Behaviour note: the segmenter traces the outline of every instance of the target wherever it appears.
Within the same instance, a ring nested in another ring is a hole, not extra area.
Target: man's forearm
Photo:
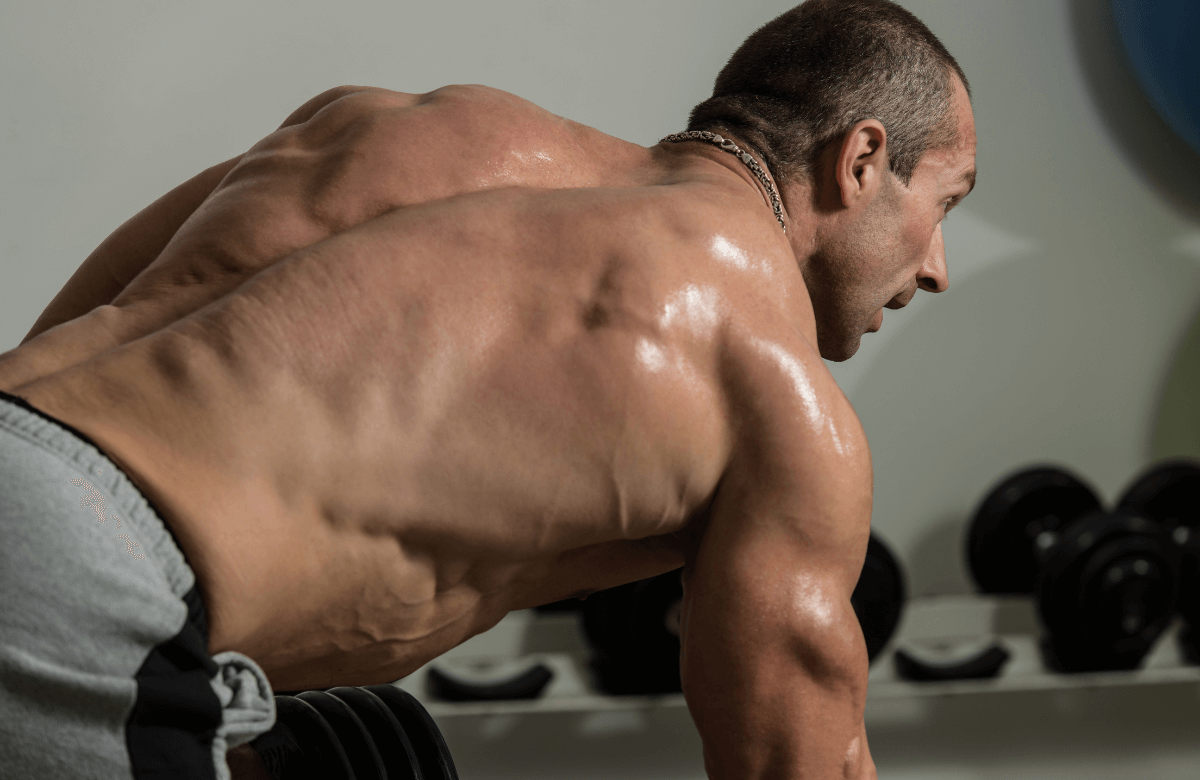
[[[707,533],[693,572],[686,582],[683,607],[681,672],[688,705],[704,744],[706,769],[712,780],[789,780],[803,778],[874,779],[863,719],[868,675],[868,657],[864,638],[850,600],[850,574],[858,552],[847,566],[835,553],[812,554],[809,541],[795,542],[787,526],[749,518],[740,524],[725,523],[719,514]]]
[[[711,780],[754,778],[777,780],[806,777],[846,780],[875,780],[876,775],[862,718],[861,693],[856,674],[841,675],[822,660],[808,659],[789,662],[759,664],[753,680],[725,670],[693,670],[692,674],[706,682],[687,686],[689,707],[705,744],[706,769]],[[725,688],[725,691],[697,691],[697,687]]]

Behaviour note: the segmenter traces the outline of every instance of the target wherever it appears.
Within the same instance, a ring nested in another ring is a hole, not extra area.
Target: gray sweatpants
[[[84,435],[32,408],[20,398],[0,393],[0,780],[229,779],[225,751],[271,729],[275,719],[274,698],[265,674],[250,658],[232,651],[209,656],[206,617],[193,572],[164,521],[126,475]]]

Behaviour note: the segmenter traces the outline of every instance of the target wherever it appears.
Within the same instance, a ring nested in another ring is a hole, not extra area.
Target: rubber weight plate
[[[680,675],[680,615],[683,592],[680,570],[603,591],[589,597],[584,603],[584,630],[594,650],[592,665],[600,689],[613,695],[656,695],[682,691]]]
[[[355,687],[336,687],[328,690],[329,694],[338,698],[352,709],[368,732],[386,770],[388,780],[424,780],[416,753],[400,722],[382,700],[368,690]]]
[[[535,607],[535,611],[539,614],[551,614],[574,613],[581,611],[583,605],[583,601],[577,598],[570,598]]]
[[[295,738],[295,743],[300,749],[302,761],[290,756],[281,780],[354,780],[354,773],[346,753],[333,730],[316,709],[300,698],[276,695],[275,699],[277,714],[277,722],[284,724]],[[256,743],[255,749],[260,750]]]
[[[680,651],[680,617],[683,589],[680,569],[635,583],[632,598],[631,628],[638,642],[639,647],[644,653],[657,657],[668,657],[678,659]]]
[[[1121,508],[1134,510],[1161,524],[1181,551],[1180,584],[1178,610],[1193,628],[1200,627],[1200,463],[1192,460],[1172,460],[1155,465],[1136,480],[1125,492],[1119,502]]]
[[[458,780],[457,773],[447,745],[434,720],[416,698],[401,689],[391,685],[364,686],[367,691],[376,695],[388,707],[399,722],[412,745],[424,780]]]
[[[1109,514],[1097,511],[1075,521],[1054,543],[1043,551],[1042,573],[1037,589],[1039,614],[1047,633],[1045,647],[1050,665],[1061,671],[1071,672],[1134,669],[1171,621],[1178,584],[1178,555],[1166,534],[1156,523],[1126,509]]]
[[[296,697],[306,702],[319,712],[332,729],[347,755],[350,764],[353,769],[355,780],[388,780],[386,769],[371,737],[364,725],[351,708],[340,699],[324,691],[310,690],[299,693]]]
[[[632,627],[633,596],[640,581],[602,590],[590,595],[583,603],[582,616],[582,627],[588,643],[597,653],[605,656],[624,657],[637,652],[638,642]]]
[[[887,643],[898,625],[906,596],[905,582],[899,563],[884,543],[872,532],[869,541],[864,566],[851,598],[851,602],[857,616],[865,638],[869,658],[872,662]]]
[[[1056,533],[1073,520],[1101,507],[1094,490],[1072,474],[1057,467],[1036,467],[1017,472],[1004,479],[985,496],[974,514],[967,538],[967,558],[972,575],[982,592],[1022,594],[1033,592],[1038,572],[1035,550],[1038,538],[1045,532]]]
[[[307,762],[300,747],[300,740],[278,715],[275,723],[270,730],[254,738],[249,744],[259,755],[273,778],[285,778],[307,772]],[[276,703],[278,707],[278,697]]]

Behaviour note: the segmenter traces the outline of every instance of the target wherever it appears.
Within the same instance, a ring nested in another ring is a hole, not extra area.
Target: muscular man
[[[886,0],[810,0],[760,29],[735,53],[688,126],[721,134],[741,155],[700,138],[639,147],[546,112],[510,94],[478,86],[451,86],[421,95],[345,86],[314,98],[247,153],[201,174],[134,217],[90,256],[17,349],[0,356],[0,388],[30,406],[0,405],[30,426],[36,409],[94,443],[154,509],[186,558],[207,614],[207,653],[240,652],[280,690],[392,682],[517,610],[684,568],[682,679],[711,778],[874,777],[863,725],[867,664],[864,641],[849,600],[863,562],[871,509],[871,466],[863,429],[820,359],[842,360],[920,289],[940,293],[948,285],[940,222],[974,185],[975,135],[966,79],[950,55],[919,20]]]

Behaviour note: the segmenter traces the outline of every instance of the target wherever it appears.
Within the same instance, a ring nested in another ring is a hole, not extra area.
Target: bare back
[[[108,341],[80,354],[43,350],[35,362],[0,364],[0,384],[95,438],[158,505],[195,568],[212,618],[211,652],[234,648],[253,656],[281,688],[393,680],[518,609],[682,567],[721,480],[768,457],[745,455],[747,419],[769,418],[771,436],[803,435],[826,414],[856,443],[862,432],[810,346],[816,338],[806,291],[772,215],[719,164],[640,148],[554,116],[504,92],[459,86],[420,96],[367,92],[347,95],[251,149],[149,267],[101,312]],[[818,375],[821,413],[808,414],[795,371]],[[746,376],[767,370],[779,388],[749,404]],[[69,324],[49,333],[62,343],[80,335]]]

